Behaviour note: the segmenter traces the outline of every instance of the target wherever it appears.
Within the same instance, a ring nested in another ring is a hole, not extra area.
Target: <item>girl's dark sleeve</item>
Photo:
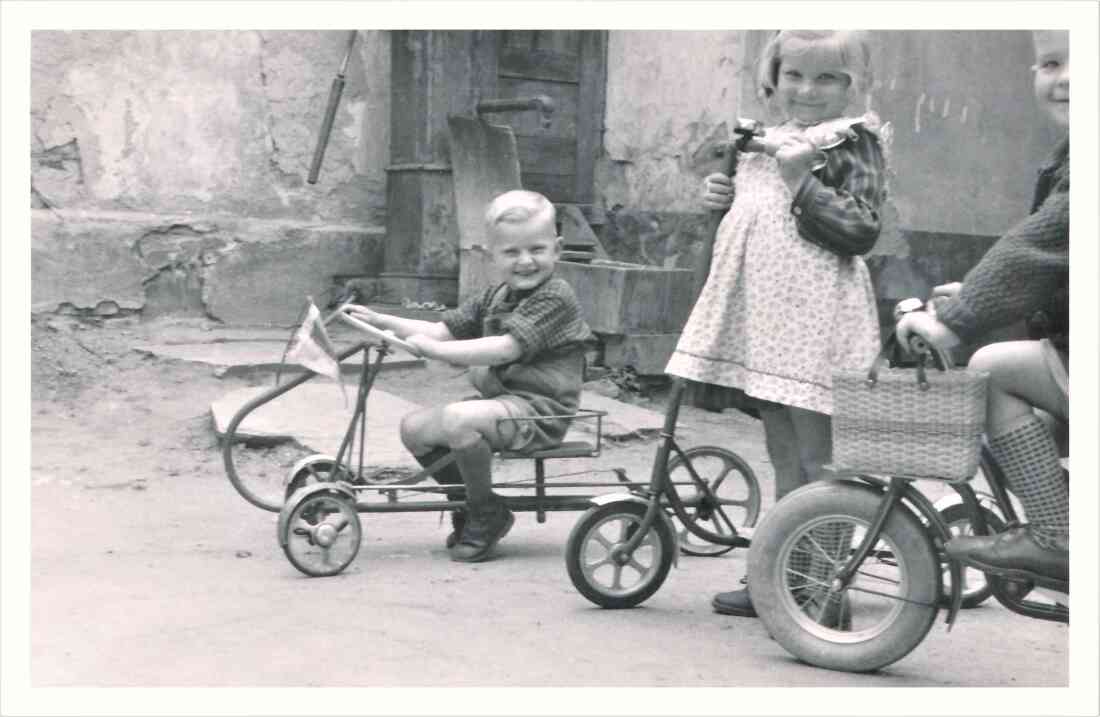
[[[1036,311],[1045,307],[1068,274],[1069,213],[1069,191],[1061,191],[1050,195],[1039,209],[1002,236],[965,276],[959,293],[954,297],[936,299],[934,304],[937,317],[964,341],[972,341],[987,331],[1006,326],[1029,317]]]
[[[801,237],[841,256],[853,256],[867,253],[875,245],[881,230],[879,210],[885,197],[886,169],[881,147],[876,135],[856,124],[853,128],[856,136],[838,147],[826,151],[827,163],[826,168],[807,175],[795,194],[791,207]]]

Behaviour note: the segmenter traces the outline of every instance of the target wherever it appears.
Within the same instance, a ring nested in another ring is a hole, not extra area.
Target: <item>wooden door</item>
[[[543,94],[550,96],[557,105],[549,128],[543,128],[536,113],[514,113],[507,120],[515,132],[524,187],[544,194],[555,203],[589,205],[593,202],[593,177],[596,159],[602,147],[606,73],[606,31],[510,30],[499,32],[498,51],[497,98],[524,97]]]

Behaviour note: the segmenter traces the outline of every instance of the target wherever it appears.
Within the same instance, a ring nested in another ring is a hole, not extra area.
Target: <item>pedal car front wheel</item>
[[[617,558],[614,549],[630,540],[640,528],[647,508],[643,503],[622,500],[591,508],[584,513],[570,533],[565,552],[568,573],[573,584],[582,595],[600,607],[617,609],[637,606],[657,591],[666,578],[674,558],[675,537],[667,522],[659,518],[649,530],[638,547],[631,555]]]
[[[354,559],[359,549],[362,536],[361,523],[353,502],[339,492],[326,490],[309,492],[309,488],[291,497],[283,509],[286,518],[279,521],[279,541],[285,555],[292,565],[304,574],[313,577],[331,576],[342,572]]]

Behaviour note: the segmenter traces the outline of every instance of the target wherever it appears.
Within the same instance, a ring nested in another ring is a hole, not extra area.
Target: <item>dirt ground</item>
[[[744,570],[745,550],[717,558],[682,558],[660,591],[641,608],[623,611],[598,610],[577,593],[566,576],[562,548],[578,513],[551,513],[543,526],[522,514],[495,560],[472,566],[447,561],[439,513],[367,515],[362,549],[352,565],[338,577],[306,579],[288,563],[276,543],[275,516],[246,504],[227,482],[209,411],[210,402],[238,387],[271,383],[271,375],[221,376],[208,365],[153,359],[130,348],[155,334],[159,325],[120,320],[97,326],[56,315],[32,323],[30,673],[33,686],[191,687],[350,686],[740,687],[811,686],[1065,686],[1069,676],[1066,626],[1017,617],[992,601],[963,615],[950,633],[939,616],[928,638],[909,657],[873,676],[820,671],[792,660],[755,621],[714,615],[708,603],[714,591],[734,588]],[[772,481],[758,423],[741,414],[685,408],[681,415],[685,445],[720,444],[742,455],[757,471],[768,507]],[[378,387],[423,405],[469,393],[446,366],[382,372]],[[655,444],[652,440],[607,447],[602,457],[578,464],[582,471],[624,466],[632,477],[647,478]],[[241,449],[249,469],[284,475],[301,451],[285,448]],[[530,471],[529,464],[513,461],[498,467],[503,479]],[[664,411],[659,394],[647,406]]]

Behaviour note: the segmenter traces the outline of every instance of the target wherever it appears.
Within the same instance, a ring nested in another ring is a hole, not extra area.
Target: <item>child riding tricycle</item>
[[[400,318],[345,301],[328,317],[348,323],[370,340],[329,359],[335,365],[360,350],[365,353],[353,416],[337,454],[306,457],[290,470],[282,496],[261,497],[237,471],[233,458],[236,429],[251,411],[316,375],[307,373],[248,402],[229,423],[224,451],[226,471],[237,490],[257,507],[280,511],[279,541],[291,563],[310,576],[339,574],[355,558],[361,538],[360,512],[450,511],[453,529],[445,544],[453,561],[474,562],[486,559],[514,523],[513,511],[535,511],[541,523],[547,511],[584,510],[628,500],[631,514],[650,497],[659,497],[658,541],[649,557],[615,569],[614,599],[639,602],[658,587],[678,551],[703,555],[720,554],[747,542],[737,535],[737,526],[752,525],[759,511],[759,489],[751,468],[736,455],[719,447],[702,447],[663,456],[656,490],[630,480],[622,469],[612,469],[614,482],[548,483],[544,462],[553,459],[590,458],[600,455],[603,413],[578,406],[587,345],[593,339],[570,286],[552,273],[560,251],[552,205],[536,192],[512,191],[498,196],[487,208],[485,222],[493,261],[503,280],[433,322]],[[409,478],[367,469],[365,423],[366,400],[382,361],[392,348],[467,367],[478,397],[413,411],[401,419],[400,435],[405,446],[423,468]],[[534,481],[503,484],[491,480],[492,458],[534,460]],[[567,427],[581,422],[594,423],[595,442],[564,440]],[[615,487],[619,492],[603,496],[549,493],[548,488]],[[534,496],[503,495],[495,489],[534,487]],[[424,500],[435,494],[446,500]]]

